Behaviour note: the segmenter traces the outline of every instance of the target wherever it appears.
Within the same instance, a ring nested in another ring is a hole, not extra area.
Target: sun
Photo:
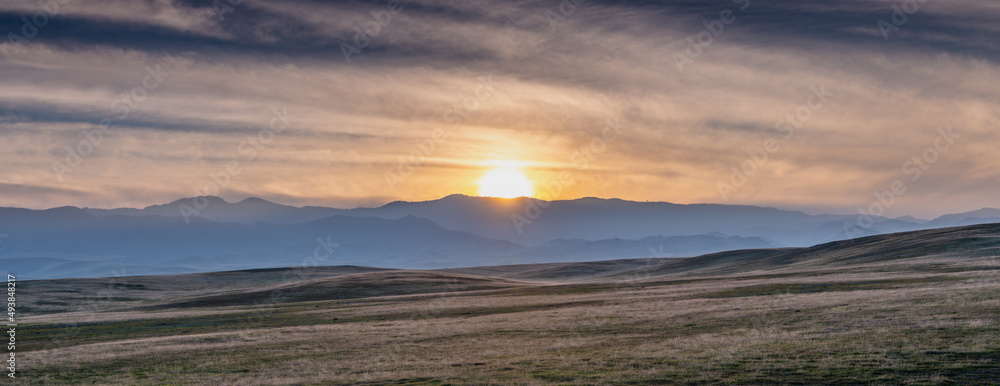
[[[511,163],[497,163],[496,167],[489,171],[478,181],[479,187],[479,196],[506,198],[529,197],[534,196],[534,191],[533,184],[515,164]]]

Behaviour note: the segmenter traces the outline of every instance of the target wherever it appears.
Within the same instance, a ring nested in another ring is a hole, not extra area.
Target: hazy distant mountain
[[[810,215],[802,212],[755,206],[711,204],[694,204],[686,205],[663,202],[636,202],[617,199],[584,198],[571,200],[547,201],[526,198],[504,199],[465,196],[456,194],[435,200],[418,202],[396,201],[377,208],[342,209],[322,207],[296,207],[278,204],[255,197],[231,204],[216,196],[182,199],[167,204],[150,206],[143,209],[84,209],[89,213],[99,216],[124,215],[129,216],[158,215],[183,220],[181,206],[198,211],[189,213],[189,218],[200,218],[217,222],[287,224],[312,221],[334,215],[398,219],[408,216],[425,218],[448,230],[469,232],[487,238],[510,241],[527,245],[538,245],[558,239],[578,239],[592,241],[615,238],[635,240],[651,236],[694,236],[717,232],[728,235],[762,238],[776,246],[803,246],[861,236],[940,227],[1000,222],[1000,209],[986,209],[960,214],[942,216],[932,221],[921,220],[908,216],[892,219],[873,217],[874,223],[859,228],[857,215]]]
[[[1000,209],[987,209],[959,214],[942,216],[930,222],[906,216],[895,219],[875,217],[873,223],[859,228],[857,215],[811,215],[801,212],[754,206],[709,204],[684,205],[662,202],[635,202],[617,199],[582,198],[573,200],[547,201],[523,198],[509,200],[456,194],[435,200],[419,202],[394,202],[375,208],[340,209],[323,207],[296,207],[278,204],[257,198],[249,198],[233,204],[214,196],[182,199],[168,204],[150,206],[143,209],[84,209],[90,213],[101,216],[117,214],[130,216],[153,215],[181,218],[182,205],[199,211],[191,216],[219,222],[287,224],[310,221],[338,214],[389,219],[397,219],[409,216],[426,218],[446,229],[467,232],[493,239],[507,240],[528,245],[536,245],[559,239],[579,239],[593,241],[612,238],[637,239],[655,235],[676,236],[694,236],[713,232],[746,237],[761,237],[778,246],[805,246],[859,236],[950,226],[967,225],[1000,221]],[[197,204],[206,204],[201,210]]]
[[[99,216],[122,215],[131,216],[154,215],[159,216],[184,218],[186,214],[189,219],[195,217],[218,222],[232,222],[246,224],[266,223],[275,224],[287,224],[310,221],[338,214],[345,213],[341,209],[322,207],[297,207],[278,204],[255,197],[251,197],[235,203],[230,203],[217,196],[205,196],[177,200],[168,204],[154,205],[141,209],[128,208],[108,209],[101,209],[83,208],[87,212]]]
[[[66,207],[40,211],[0,207],[0,233],[8,235],[0,243],[0,268],[26,279],[180,273],[308,265],[361,265],[400,268],[437,268],[522,263],[583,261],[636,256],[689,256],[735,248],[772,247],[767,241],[756,238],[728,237],[723,235],[651,237],[640,240],[577,240],[555,241],[542,246],[532,247],[458,231],[447,230],[427,219],[408,216],[397,219],[335,215],[312,221],[288,224],[217,222],[194,217],[189,225],[175,217],[115,214],[96,216],[78,208]]]
[[[906,216],[902,216],[895,219],[896,220],[905,222],[909,223],[920,224],[928,223],[929,221],[930,220],[926,220],[907,215]]]
[[[333,216],[309,222],[283,225],[222,223],[196,219],[189,224],[164,216],[122,216],[96,217],[78,209],[31,211],[16,209],[0,209],[0,233],[7,234],[0,244],[0,268],[20,273],[37,272],[24,278],[83,276],[114,276],[108,266],[132,267],[132,271],[182,269],[172,273],[215,270],[294,266],[305,264],[322,265],[359,264],[390,267],[421,268],[476,265],[490,261],[506,263],[505,257],[525,253],[529,248],[511,242],[488,239],[468,233],[446,230],[427,220],[411,217],[393,220],[344,216]],[[322,260],[308,260],[318,253]]]
[[[942,216],[929,222],[906,218],[891,219],[877,218],[870,227],[858,227],[855,215],[814,215],[765,207],[706,204],[689,205],[590,198],[549,202],[524,198],[511,200],[455,195],[423,202],[395,202],[376,208],[343,209],[278,205],[255,197],[231,204],[218,197],[190,198],[142,209],[83,209],[67,207],[39,210],[0,207],[0,268],[31,274],[26,278],[98,276],[111,276],[115,266],[129,274],[175,273],[290,266],[306,264],[339,265],[346,264],[402,268],[434,268],[526,263],[565,262],[654,257],[686,257],[729,250],[813,245],[825,242],[893,232],[1000,221],[1000,210],[992,209]],[[329,260],[308,262],[317,250]],[[183,219],[181,206],[199,212]]]
[[[122,263],[110,261],[72,260],[67,259],[36,257],[29,258],[16,258],[0,259],[0,265],[2,265],[2,272],[14,274],[20,279],[30,280],[56,278],[76,278],[151,275],[170,275],[203,272],[205,270],[181,266]]]
[[[446,229],[473,233],[484,237],[534,245],[558,239],[580,239],[594,241],[612,238],[635,239],[658,235],[675,236],[692,236],[716,232],[747,237],[764,237],[779,245],[807,245],[835,239],[843,231],[845,222],[855,220],[853,216],[826,215],[812,216],[801,212],[759,207],[709,204],[683,205],[661,202],[635,202],[617,199],[586,198],[550,202],[526,198],[504,199],[451,195],[441,199],[421,202],[393,202],[377,208],[360,208],[347,210],[321,207],[294,207],[272,203],[258,198],[249,198],[233,204],[215,196],[181,199],[168,204],[150,206],[143,209],[84,209],[89,213],[104,217],[115,215],[137,216],[156,215],[183,220],[182,213],[187,209],[189,218],[199,218],[218,222],[285,224],[311,221],[337,214],[388,219],[398,219],[408,216],[426,218]],[[915,224],[900,222],[901,226],[884,227],[882,223],[873,228],[875,233],[910,229]]]
[[[935,227],[954,226],[982,224],[1000,222],[1000,209],[988,208],[984,208],[979,210],[969,212],[954,214],[949,214],[941,216],[931,221],[929,224]]]
[[[809,215],[802,212],[752,206],[711,204],[697,204],[685,205],[662,202],[636,202],[616,199],[583,198],[574,200],[546,201],[522,198],[510,200],[459,195],[451,195],[441,199],[421,202],[394,202],[378,208],[353,209],[346,213],[353,215],[395,218],[410,215],[429,219],[447,229],[459,229],[487,237],[534,245],[557,239],[584,239],[593,241],[611,238],[636,239],[656,235],[679,236],[701,235],[713,232],[748,237],[762,237],[780,246],[804,246],[838,239],[846,227],[857,223],[857,215]],[[876,218],[877,224],[870,228],[875,234],[917,229],[920,224]]]

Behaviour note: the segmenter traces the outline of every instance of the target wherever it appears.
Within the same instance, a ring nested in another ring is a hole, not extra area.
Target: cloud
[[[66,201],[70,201],[87,195],[87,192],[55,186],[42,186],[27,184],[23,184],[0,182],[0,195],[7,197],[19,197],[27,205],[33,206],[42,205],[49,207],[53,202]]]
[[[38,14],[50,15],[54,18],[81,19],[91,23],[113,23],[119,26],[138,25],[163,28],[196,35],[217,36],[222,35],[218,27],[217,13],[209,6],[191,7],[172,0],[147,0],[141,1],[119,0],[47,0],[38,2],[7,2],[0,4],[0,12],[25,15],[32,17]],[[42,28],[48,27],[44,21]]]
[[[952,6],[926,3],[886,42],[877,30],[877,20],[891,17],[893,1],[844,1],[802,4],[789,1],[759,3],[686,1],[584,2],[568,13],[557,1],[471,2],[409,0],[348,63],[340,48],[387,6],[385,2],[244,2],[219,18],[207,2],[70,3],[26,45],[0,44],[0,131],[4,136],[0,183],[55,187],[88,193],[74,196],[11,191],[4,204],[42,207],[68,204],[96,206],[144,206],[194,194],[233,161],[242,168],[219,194],[260,196],[290,203],[347,206],[400,199],[432,199],[452,193],[473,193],[484,161],[510,158],[526,162],[530,176],[543,183],[566,171],[576,178],[559,197],[596,196],[681,202],[722,202],[717,187],[767,139],[783,137],[774,125],[809,101],[812,87],[824,86],[835,93],[732,195],[729,202],[852,211],[886,183],[899,176],[901,164],[933,142],[937,128],[952,126],[964,136],[892,210],[924,216],[994,205],[996,162],[989,151],[997,145],[997,28],[989,23],[1000,11],[985,1],[963,1]],[[51,169],[103,119],[119,115],[114,103],[141,86],[149,67],[158,67],[170,75],[129,112],[78,167],[60,183]],[[736,18],[679,72],[675,60],[727,8]],[[22,17],[38,10],[27,5],[0,5],[0,31],[18,31]],[[607,120],[619,117],[627,129],[597,152],[592,150]],[[266,138],[276,108],[294,116],[288,127],[255,146],[252,138]],[[399,183],[387,184],[386,175],[411,169]],[[494,91],[482,99],[484,79],[492,79]],[[437,128],[447,135],[427,150]]]

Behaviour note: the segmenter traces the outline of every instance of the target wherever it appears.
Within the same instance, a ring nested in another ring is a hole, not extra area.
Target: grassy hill
[[[933,259],[943,259],[959,264],[963,259],[986,258],[1000,256],[1000,223],[916,231],[874,236],[827,243],[805,248],[757,249],[721,252],[687,259],[674,259],[650,268],[643,268],[648,275],[692,275],[725,274],[782,269],[830,268],[891,263],[903,260],[911,265],[921,261]],[[622,272],[607,279],[626,277],[633,273]]]
[[[636,259],[581,263],[498,266],[426,271],[347,267],[307,267],[179,275],[19,282],[18,354],[22,380],[34,383],[123,383],[164,384],[207,383],[307,384],[328,383],[370,384],[509,383],[525,384],[666,383],[808,384],[825,383],[994,384],[1000,377],[1000,282],[996,279],[1000,264],[1000,223],[876,236],[803,248],[731,251],[685,259]]]
[[[193,307],[216,307],[259,304],[263,302],[302,302],[339,299],[351,299],[414,294],[499,289],[526,284],[504,279],[429,271],[390,270],[299,280],[291,283],[268,286],[241,291],[203,296],[155,306],[150,309],[163,309]]]

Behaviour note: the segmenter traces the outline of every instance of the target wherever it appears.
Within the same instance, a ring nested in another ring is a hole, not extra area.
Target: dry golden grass
[[[35,316],[25,320],[39,324],[23,326],[26,351],[21,354],[22,380],[34,383],[144,383],[155,384],[474,383],[478,384],[683,383],[991,383],[1000,380],[1000,283],[993,258],[920,260],[827,269],[785,269],[717,277],[659,276],[632,282],[526,283],[508,282],[502,288],[487,290],[460,288],[450,292],[169,310],[154,312],[123,311],[104,314],[92,321],[71,313]],[[73,323],[74,318],[88,322],[67,335],[51,323]]]

